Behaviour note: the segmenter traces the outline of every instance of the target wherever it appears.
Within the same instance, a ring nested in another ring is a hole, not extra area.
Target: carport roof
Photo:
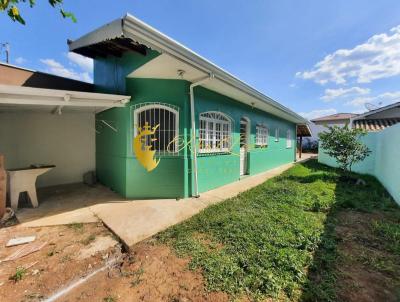
[[[0,111],[33,110],[46,110],[60,113],[65,110],[88,111],[94,112],[96,113],[114,107],[123,107],[130,101],[130,96],[109,94],[87,92],[63,90],[38,88],[9,85],[0,85]]]

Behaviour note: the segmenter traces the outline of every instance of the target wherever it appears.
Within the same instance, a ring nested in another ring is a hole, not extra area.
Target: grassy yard
[[[208,290],[228,292],[232,298],[258,300],[270,297],[275,300],[310,301],[369,301],[368,296],[377,301],[398,301],[400,284],[400,210],[382,186],[371,176],[358,176],[366,181],[366,185],[357,185],[341,182],[337,170],[318,164],[315,160],[295,166],[283,174],[233,198],[208,208],[192,218],[159,234],[156,239],[171,246],[179,257],[190,257],[189,269],[202,271]]]

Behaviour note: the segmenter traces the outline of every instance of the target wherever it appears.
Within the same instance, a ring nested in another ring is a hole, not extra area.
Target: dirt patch
[[[107,272],[100,273],[83,285],[64,297],[61,301],[102,301],[108,298],[111,301],[213,301],[218,302],[229,301],[228,295],[224,293],[214,292],[210,293],[205,290],[203,277],[201,273],[187,270],[188,259],[178,258],[167,246],[155,244],[150,241],[137,244],[119,268],[114,268]]]
[[[12,237],[35,235],[36,239],[35,242],[47,242],[45,246],[39,251],[13,261],[4,262],[0,263],[0,295],[2,301],[38,301],[50,295],[73,280],[84,276],[99,267],[103,266],[106,259],[114,253],[118,253],[119,247],[108,247],[104,249],[97,249],[97,252],[91,254],[86,259],[78,259],[79,252],[90,247],[88,237],[93,238],[111,236],[108,230],[101,224],[78,224],[69,226],[58,226],[35,228],[23,228],[16,226],[0,229],[0,259],[3,259],[22,246],[6,248],[5,243]],[[17,274],[20,276],[17,281],[9,279]]]
[[[338,224],[336,228],[336,234],[340,240],[338,246],[339,258],[337,268],[339,275],[337,281],[337,287],[338,297],[340,301],[358,302],[381,301],[394,302],[399,300],[400,275],[400,257],[385,250],[384,244],[378,236],[374,234],[372,227],[372,222],[391,218],[384,212],[364,213],[349,211],[343,211],[337,216]]]

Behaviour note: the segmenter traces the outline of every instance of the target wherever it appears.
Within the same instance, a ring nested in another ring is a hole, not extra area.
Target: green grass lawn
[[[235,197],[210,207],[188,220],[157,235],[158,240],[171,246],[180,257],[190,257],[190,268],[195,270],[199,269],[204,276],[207,288],[213,291],[223,291],[229,293],[233,298],[245,295],[252,299],[258,300],[267,297],[272,297],[278,300],[334,301],[338,299],[339,289],[337,283],[340,273],[337,266],[342,261],[363,261],[342,255],[337,246],[341,241],[336,231],[339,214],[345,210],[360,213],[384,213],[385,219],[371,221],[371,233],[376,233],[375,245],[392,257],[390,264],[397,265],[400,255],[400,210],[382,186],[371,176],[358,176],[365,180],[368,185],[358,186],[340,181],[338,170],[321,165],[314,160],[295,166],[281,175]],[[397,280],[399,274],[394,272],[393,280]]]

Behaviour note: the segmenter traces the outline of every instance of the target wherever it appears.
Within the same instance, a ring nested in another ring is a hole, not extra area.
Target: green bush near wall
[[[354,165],[353,171],[360,173],[373,175],[380,181],[393,197],[399,205],[400,203],[400,124],[398,124],[387,128],[379,132],[371,132],[361,139],[368,147],[373,152],[364,161]],[[318,161],[322,163],[336,168],[338,165],[334,158],[332,158],[326,154],[322,148],[319,148]]]

